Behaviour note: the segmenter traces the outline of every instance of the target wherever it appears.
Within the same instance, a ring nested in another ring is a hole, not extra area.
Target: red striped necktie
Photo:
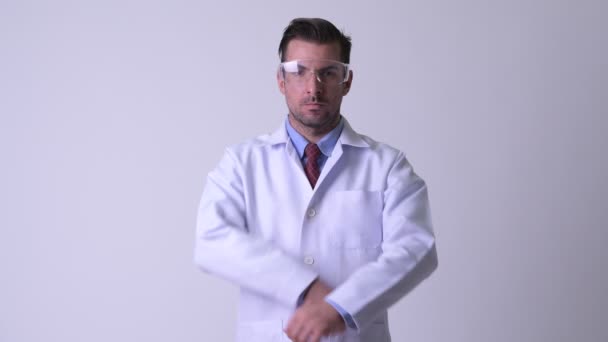
[[[307,159],[305,165],[304,169],[307,177],[313,189],[314,188],[319,177],[320,173],[318,162],[318,157],[320,156],[321,152],[319,148],[316,144],[310,143],[306,146],[304,153]]]

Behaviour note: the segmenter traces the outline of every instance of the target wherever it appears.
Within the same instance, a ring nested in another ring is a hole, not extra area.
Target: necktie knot
[[[318,179],[320,174],[320,170],[318,164],[318,157],[320,156],[321,152],[317,144],[309,143],[306,147],[304,153],[306,157],[306,161],[304,169],[307,177],[312,187],[314,188]]]

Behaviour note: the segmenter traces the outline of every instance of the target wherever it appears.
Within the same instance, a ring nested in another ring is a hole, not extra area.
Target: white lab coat
[[[224,278],[240,287],[237,341],[252,342],[289,341],[283,332],[301,293],[317,276],[336,289],[327,296],[351,314],[359,329],[348,329],[343,335],[326,338],[322,341],[365,342],[390,341],[386,309],[431,274],[437,265],[426,185],[414,172],[403,154],[394,148],[358,134],[346,123],[331,156],[327,160],[314,191],[310,186],[297,153],[283,125],[272,134],[264,135],[227,149],[218,166],[209,174],[199,207],[196,240],[195,261],[201,269]]]

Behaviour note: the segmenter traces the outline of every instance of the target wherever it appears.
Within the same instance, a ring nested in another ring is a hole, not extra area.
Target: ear
[[[349,77],[348,81],[344,82],[343,85],[343,96],[347,95],[350,90],[353,78],[353,71],[351,70],[349,70]]]
[[[278,70],[276,75],[277,79],[277,83],[280,91],[284,96],[285,94],[285,81],[281,74],[281,72],[282,71]]]

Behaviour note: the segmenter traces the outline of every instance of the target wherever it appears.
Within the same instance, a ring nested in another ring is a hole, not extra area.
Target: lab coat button
[[[312,265],[314,262],[314,258],[310,256],[306,256],[305,258],[304,256],[304,263],[310,265]]]
[[[309,217],[313,217],[317,214],[316,213],[315,209],[311,208],[307,211],[309,212],[307,213]]]

